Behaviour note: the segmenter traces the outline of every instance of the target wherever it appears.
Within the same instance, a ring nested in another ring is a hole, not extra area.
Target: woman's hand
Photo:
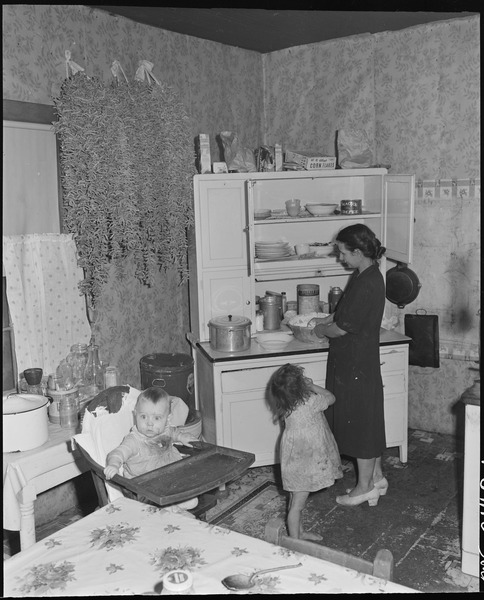
[[[313,327],[317,325],[328,325],[333,322],[334,316],[334,314],[331,314],[326,317],[315,317],[310,320],[307,325],[309,327]]]

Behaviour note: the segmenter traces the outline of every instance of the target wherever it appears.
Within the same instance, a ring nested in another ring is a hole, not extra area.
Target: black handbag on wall
[[[427,315],[424,309],[424,314],[420,314],[418,309],[415,314],[405,314],[404,321],[405,335],[411,338],[409,346],[409,364],[417,366],[440,368],[439,351],[439,336],[438,315]]]

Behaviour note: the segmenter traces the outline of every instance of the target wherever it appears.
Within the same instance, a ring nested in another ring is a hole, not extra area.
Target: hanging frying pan
[[[412,270],[402,263],[398,263],[397,266],[387,271],[386,276],[386,298],[391,302],[395,304],[400,308],[404,308],[408,304],[414,301],[418,295],[421,287],[418,277]]]

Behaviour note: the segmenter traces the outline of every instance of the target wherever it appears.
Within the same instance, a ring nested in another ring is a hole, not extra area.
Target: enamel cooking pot
[[[245,317],[228,315],[217,317],[209,321],[210,343],[211,348],[218,351],[227,352],[234,352],[246,350],[250,347],[251,338],[250,333],[251,320]]]
[[[47,412],[49,401],[48,397],[32,394],[13,394],[3,398],[3,452],[10,452],[30,450],[42,445],[48,440],[48,417]]]
[[[400,308],[404,308],[408,304],[414,301],[418,295],[421,287],[418,277],[414,272],[403,264],[399,263],[397,266],[387,271],[386,276],[386,298],[391,302],[395,304]]]

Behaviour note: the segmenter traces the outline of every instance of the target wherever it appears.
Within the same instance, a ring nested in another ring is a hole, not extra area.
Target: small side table
[[[20,541],[21,551],[35,543],[35,525],[34,502],[38,494],[72,479],[90,469],[78,451],[72,449],[71,438],[76,432],[72,430],[63,429],[58,425],[49,423],[49,437],[47,442],[41,446],[32,450],[20,452],[3,453],[3,482],[4,528],[13,531],[20,531]]]

